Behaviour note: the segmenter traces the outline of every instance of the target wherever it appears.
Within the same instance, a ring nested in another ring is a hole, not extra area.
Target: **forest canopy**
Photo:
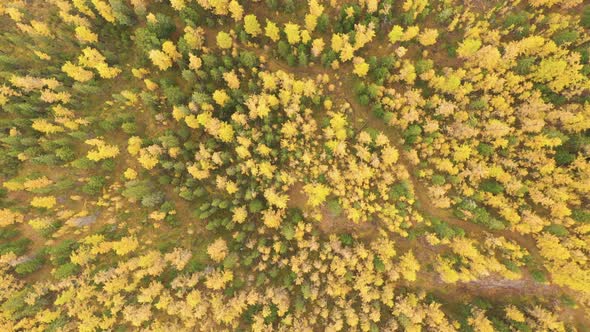
[[[8,0],[0,1],[0,331],[572,331],[590,331],[590,4],[582,0]]]

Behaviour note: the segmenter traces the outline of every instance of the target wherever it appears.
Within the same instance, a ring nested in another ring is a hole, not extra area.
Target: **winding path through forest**
[[[571,296],[575,292],[570,289],[549,283],[541,283],[534,280],[527,268],[521,268],[522,278],[515,280],[506,279],[498,275],[492,275],[469,282],[446,283],[442,281],[436,272],[421,268],[419,280],[406,284],[408,288],[422,289],[432,293],[454,299],[458,303],[479,297],[492,298],[500,302],[507,303],[516,298],[552,299],[557,302],[563,294]],[[542,261],[534,240],[531,236],[527,236],[507,230],[490,230],[481,225],[457,218],[450,209],[436,207],[429,196],[427,186],[409,172],[419,212],[425,216],[437,218],[451,225],[462,228],[471,238],[484,239],[490,235],[503,237],[516,243],[527,250],[534,260]],[[397,129],[388,125],[372,113],[369,107],[359,104],[354,97],[353,79],[347,77],[335,82],[333,91],[327,92],[335,98],[334,105],[348,104],[352,109],[352,122],[357,132],[368,127],[382,132],[399,151],[404,151],[402,144],[402,137]],[[370,238],[376,234],[377,225],[356,225],[342,216],[333,216],[324,208],[323,212],[324,218],[319,228],[325,232],[343,233],[352,231],[361,238]],[[437,254],[436,249],[425,241],[420,242],[421,251],[416,251],[416,240],[409,240],[395,234],[391,234],[396,243],[396,248],[406,250],[413,249],[417,259],[426,265]],[[316,64],[312,64],[304,68],[297,68],[296,76],[314,79],[319,75],[328,74],[331,79],[339,79],[338,75],[334,70],[324,68]],[[266,69],[273,71],[279,70],[290,72],[294,69],[275,58],[268,58],[265,54],[266,50],[247,48],[248,50],[266,58]],[[303,207],[305,203],[305,195],[302,191],[301,184],[296,184],[290,191],[291,206]],[[581,322],[590,323],[581,307],[568,307],[561,314]],[[414,168],[407,155],[402,152],[399,160],[408,171]],[[388,48],[379,48],[379,55],[387,54]],[[351,66],[349,63],[340,66]]]

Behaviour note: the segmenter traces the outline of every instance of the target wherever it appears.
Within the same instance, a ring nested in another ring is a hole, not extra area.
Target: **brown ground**
[[[321,232],[327,235],[332,234],[342,234],[346,233],[355,235],[362,239],[368,240],[372,239],[377,235],[378,227],[375,222],[356,223],[346,218],[343,212],[338,215],[334,214],[325,205],[321,208],[322,220],[317,225]],[[300,208],[304,213],[310,211],[310,208],[306,205],[307,197],[303,191],[303,183],[296,183],[288,191],[289,197],[288,206],[291,208]]]
[[[437,254],[436,249],[428,244],[424,239],[410,240],[390,233],[396,243],[396,248],[402,252],[412,250],[417,259],[421,262],[422,267],[417,282],[408,283],[408,287],[423,289],[436,294],[442,295],[454,302],[466,301],[478,297],[482,297],[502,301],[513,299],[534,298],[558,301],[559,296],[566,294],[573,298],[577,298],[576,293],[566,288],[549,283],[538,283],[531,276],[529,272],[523,269],[523,278],[516,280],[510,280],[494,275],[466,283],[447,284],[443,282],[435,272],[425,270],[425,266],[434,260]],[[483,239],[490,234],[504,237],[515,242],[527,250],[535,260],[540,260],[539,252],[532,237],[507,230],[493,231],[482,226],[455,217],[450,209],[442,209],[433,205],[433,201],[428,195],[427,185],[410,175],[411,183],[413,187],[418,209],[423,215],[437,218],[449,224],[463,228],[470,238]],[[352,109],[352,122],[359,131],[366,128],[373,128],[384,133],[397,148],[402,151],[400,133],[373,115],[369,108],[359,104],[353,96],[353,80],[348,77],[339,81],[334,79],[335,91],[329,92],[336,106],[348,103]],[[318,226],[324,234],[352,233],[362,239],[369,241],[377,235],[379,227],[379,221],[359,225],[349,220],[343,215],[333,216],[324,205],[322,209],[323,218]],[[336,77],[336,72],[316,64],[303,68],[297,67],[297,77],[315,78],[319,74],[328,73],[332,79]],[[302,190],[302,183],[296,183],[289,191],[289,206],[306,210],[305,204],[307,199]],[[572,308],[565,307],[562,315],[577,321],[590,325],[585,309],[581,307]],[[457,59],[449,60],[445,50],[434,55],[436,65],[455,67],[461,62]],[[292,71],[291,67],[271,57],[265,65],[268,70]],[[414,168],[404,154],[400,152],[400,162],[408,169]],[[376,46],[377,52],[381,56],[393,51],[390,46],[380,47]],[[263,55],[262,50],[250,49],[259,55]],[[350,64],[340,65],[346,69]]]

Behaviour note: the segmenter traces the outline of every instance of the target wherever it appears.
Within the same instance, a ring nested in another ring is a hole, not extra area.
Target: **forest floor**
[[[522,278],[515,280],[506,279],[495,274],[469,282],[444,283],[434,271],[422,268],[416,282],[408,283],[409,288],[421,289],[457,303],[461,303],[477,298],[490,298],[502,303],[508,304],[518,300],[534,298],[558,301],[565,295],[573,299],[574,291],[548,282],[542,283],[535,280],[527,269],[521,268]],[[400,161],[408,171],[415,168],[404,153],[403,139],[397,129],[387,124],[372,113],[370,107],[359,104],[355,97],[353,77],[340,77],[339,73],[351,72],[350,64],[340,65],[347,69],[337,71],[313,63],[307,67],[298,67],[296,75],[298,79],[305,78],[314,79],[319,75],[328,74],[335,86],[334,90],[325,92],[334,98],[334,105],[348,104],[352,109],[353,125],[357,131],[370,128],[385,134],[400,153]],[[501,236],[516,243],[527,250],[535,262],[542,261],[534,238],[506,230],[490,230],[481,225],[457,218],[450,209],[437,208],[428,193],[427,185],[418,179],[409,171],[412,186],[417,204],[417,209],[423,216],[440,219],[448,224],[462,228],[471,238],[483,240],[490,235]],[[377,235],[379,226],[375,220],[361,224],[357,224],[347,219],[343,214],[334,215],[325,206],[322,210],[322,219],[318,226],[325,235],[334,234],[351,233],[364,240],[369,240]],[[431,246],[425,241],[419,245],[413,240],[409,240],[398,235],[390,234],[396,242],[396,248],[404,250],[422,248],[414,253],[420,262],[432,261],[437,253],[435,248]],[[302,184],[298,183],[291,187],[289,206],[302,208],[305,212],[307,198],[302,188]],[[586,317],[585,310],[579,306],[564,307],[563,316],[585,324],[590,324],[590,318]],[[291,72],[292,68],[277,59],[267,57],[266,69],[273,71],[280,70]],[[390,46],[383,47],[379,41],[373,41],[371,45],[366,46],[367,50],[377,50],[372,54],[367,55],[383,56],[393,52]],[[457,60],[444,61],[450,57],[438,53],[435,58],[440,58],[440,63],[446,66],[457,66]],[[262,50],[251,48],[258,56],[267,54]]]
[[[458,303],[477,297],[492,298],[500,302],[509,303],[514,300],[532,297],[541,298],[551,298],[556,302],[562,294],[572,294],[572,291],[555,285],[536,282],[527,271],[523,271],[523,278],[516,280],[508,280],[495,275],[465,283],[448,284],[443,282],[434,271],[425,265],[419,273],[418,281],[406,285],[410,288],[426,291]],[[340,70],[325,68],[318,64],[311,64],[306,67],[297,67],[295,75],[299,78],[315,79],[319,75],[328,74],[334,84],[334,90],[326,93],[333,97],[335,106],[347,104],[352,108],[353,125],[357,130],[372,128],[385,134],[400,152],[400,161],[408,171],[414,168],[404,153],[403,140],[397,129],[388,125],[372,113],[369,107],[360,105],[355,98],[353,78],[339,75],[339,73],[352,73],[351,64],[342,65]],[[180,221],[184,227],[180,229],[169,227],[163,222],[146,232],[147,228],[142,226],[141,242],[148,243],[167,239],[178,244],[194,246],[202,246],[208,236],[204,224],[193,217],[194,204],[180,198],[171,185],[163,185],[162,189],[166,193],[167,199],[173,202]],[[460,227],[470,234],[472,238],[484,240],[489,234],[504,237],[517,243],[528,251],[534,259],[540,255],[532,237],[508,231],[492,231],[474,223],[456,218],[450,209],[442,209],[435,206],[428,194],[427,186],[409,172],[419,212],[425,216],[437,218],[451,225]],[[322,220],[318,226],[324,234],[353,233],[361,239],[369,240],[377,236],[379,220],[356,225],[342,214],[337,215],[324,206],[322,210]],[[20,228],[24,235],[32,240],[31,253],[47,244],[55,241],[81,237],[109,223],[108,214],[100,214],[95,222],[82,228],[75,232],[61,236],[57,239],[47,239],[41,236],[26,223],[22,224]],[[422,262],[427,262],[436,255],[435,249],[424,241],[419,243],[394,235],[397,250],[419,248],[423,249],[415,252],[417,259]],[[141,169],[135,158],[129,156],[125,148],[127,143],[124,135],[115,135],[115,142],[121,147],[121,153],[117,158],[117,168],[113,175],[119,177],[127,167]],[[245,46],[244,48],[266,58],[265,68],[272,71],[281,70],[292,73],[294,68],[270,56],[269,50]],[[305,211],[307,199],[303,191],[301,183],[295,183],[289,192],[290,196],[289,207],[298,207]],[[367,51],[366,57],[388,55],[394,51],[389,43],[377,40],[364,47]],[[161,132],[164,127],[158,126],[150,113],[144,112],[136,115],[137,124],[148,132]],[[562,319],[568,317],[590,325],[590,320],[582,309],[573,307],[564,310]],[[438,65],[453,67],[460,66],[457,59],[446,56],[443,51],[432,55]],[[218,32],[213,29],[206,29],[206,42],[208,47],[215,48],[215,36]],[[39,280],[46,277],[49,273],[50,265],[46,264],[44,268],[30,277]],[[53,179],[60,178],[55,168],[38,170]],[[127,85],[132,86],[137,82],[117,81],[117,90],[122,90],[121,86]],[[75,211],[85,208],[84,200],[74,203],[80,206],[71,208]],[[407,54],[416,54],[420,49],[410,49]],[[270,14],[257,12],[260,19]],[[203,261],[207,259],[203,247]],[[107,94],[98,97],[108,99]],[[252,8],[256,12],[258,5]],[[137,225],[126,225],[131,228]],[[140,218],[129,218],[135,220]]]

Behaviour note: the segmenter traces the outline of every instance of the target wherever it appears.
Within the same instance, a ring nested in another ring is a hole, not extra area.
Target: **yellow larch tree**
[[[234,70],[226,72],[222,75],[227,84],[230,89],[235,90],[240,88],[240,81]]]
[[[89,145],[96,147],[94,148],[96,149],[88,151],[87,156],[88,159],[94,161],[99,161],[105,159],[113,158],[119,154],[119,148],[115,145],[110,145],[99,139],[91,139],[84,142]]]
[[[414,256],[412,251],[408,251],[402,256],[399,264],[400,268],[400,272],[406,280],[411,281],[416,281],[416,272],[420,270],[420,265]]]
[[[165,54],[169,56],[172,61],[176,61],[180,59],[182,56],[178,51],[175,44],[171,41],[167,40],[162,45],[162,50]]]
[[[226,91],[218,89],[219,90],[215,90],[212,96],[213,99],[218,105],[223,107],[227,102],[230,98]]]
[[[133,251],[139,247],[139,243],[136,237],[131,236],[127,236],[122,238],[118,241],[113,242],[112,244],[112,248],[115,252],[117,255],[122,256],[127,254]]]
[[[131,168],[127,168],[124,173],[124,177],[128,180],[133,180],[137,178],[137,172],[133,169]]]
[[[18,223],[22,223],[24,219],[24,217],[21,213],[13,211],[7,208],[2,208],[4,209],[0,209],[0,227],[4,227]]]
[[[433,45],[435,44],[439,34],[437,30],[435,29],[426,29],[419,35],[418,40],[423,46],[428,46]]]
[[[233,41],[231,36],[227,33],[223,31],[219,31],[216,37],[217,46],[223,49],[228,49],[232,47]]]
[[[243,223],[246,219],[248,215],[248,214],[247,210],[245,206],[241,206],[243,207],[238,207],[234,208],[232,216],[232,221],[237,223],[239,224]]]
[[[286,23],[285,26],[284,31],[287,36],[288,43],[292,45],[294,45],[300,42],[301,38],[301,36],[298,24],[288,23]]]
[[[270,20],[266,20],[265,35],[273,41],[276,42],[280,39],[280,30],[278,26]]]
[[[388,35],[389,41],[393,44],[401,40],[404,34],[403,29],[401,26],[397,25],[395,25],[389,33]]]
[[[244,16],[244,28],[246,32],[247,33],[253,37],[257,36],[262,32],[261,27],[258,21],[256,16],[252,14],[251,14]]]
[[[90,71],[86,70],[82,67],[76,65],[69,61],[67,61],[62,67],[62,71],[66,73],[67,75],[77,81],[82,82],[86,82],[90,80],[94,77],[94,74]]]
[[[228,249],[226,241],[222,238],[218,238],[207,247],[207,252],[211,259],[216,262],[220,262],[226,257],[228,253]]]
[[[114,23],[115,19],[112,7],[106,2],[103,0],[91,0],[92,3],[95,7],[98,12],[106,21],[110,23]]]
[[[168,69],[172,66],[172,61],[170,57],[165,53],[159,50],[151,50],[149,53],[149,57],[153,64],[159,68],[160,70],[164,71]]]
[[[233,20],[237,22],[241,21],[243,17],[244,10],[242,6],[240,5],[238,1],[234,0],[233,0],[229,2],[228,9],[230,13]]]
[[[185,0],[170,0],[171,7],[175,10],[178,11],[182,11],[186,6]]]
[[[312,207],[316,207],[320,205],[325,201],[327,197],[331,192],[330,188],[323,184],[319,183],[315,184],[308,184],[304,186],[304,191],[308,197],[308,204]]]
[[[365,62],[364,58],[359,57],[355,57],[353,61],[354,65],[353,73],[362,78],[366,76],[369,70],[369,64]]]
[[[53,196],[37,196],[32,199],[30,203],[31,206],[39,208],[51,209],[53,207],[57,204],[57,199]]]
[[[48,120],[44,119],[34,119],[31,127],[36,130],[40,132],[42,132],[46,134],[51,134],[61,132],[65,131],[63,130],[65,129],[60,126],[58,126],[51,123]]]
[[[82,42],[85,43],[96,43],[98,40],[98,35],[85,26],[79,26],[75,28],[76,38]]]
[[[323,39],[321,38],[317,38],[312,41],[312,45],[311,54],[316,57],[319,57],[324,49],[325,45],[325,43]]]
[[[284,210],[279,210],[267,209],[269,210],[265,210],[262,214],[263,214],[262,218],[263,222],[267,227],[275,229],[279,228],[280,225],[284,214]]]

